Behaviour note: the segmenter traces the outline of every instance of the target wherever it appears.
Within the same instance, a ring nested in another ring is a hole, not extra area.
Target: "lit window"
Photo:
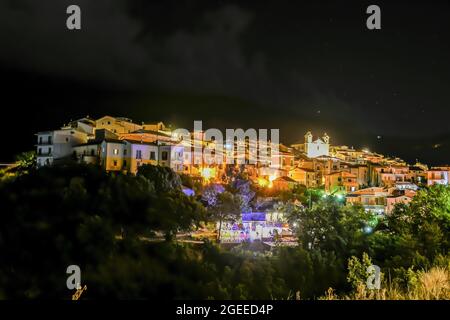
[[[114,155],[118,155],[119,151],[118,149],[114,149],[113,152]]]

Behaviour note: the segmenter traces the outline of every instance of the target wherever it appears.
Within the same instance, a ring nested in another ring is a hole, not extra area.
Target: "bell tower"
[[[305,134],[304,138],[305,136],[305,143],[311,143],[312,141],[313,136],[311,132],[309,131]]]
[[[308,158],[314,158],[322,156],[329,156],[329,144],[330,138],[325,132],[321,139],[320,138],[314,141],[313,140],[313,136],[312,134],[309,130],[305,135],[304,152]]]
[[[325,144],[329,144],[329,139],[330,139],[328,135],[326,134],[328,133],[324,133],[323,138],[323,140]]]

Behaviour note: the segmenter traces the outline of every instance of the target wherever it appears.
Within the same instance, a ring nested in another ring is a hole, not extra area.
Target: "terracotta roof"
[[[283,181],[296,183],[296,181],[291,178],[286,176],[281,176],[283,177],[279,177],[274,180],[275,181]]]
[[[148,145],[157,146],[157,144],[152,142],[148,142],[140,140],[124,139],[122,140],[125,141],[126,141],[133,144],[137,144]]]

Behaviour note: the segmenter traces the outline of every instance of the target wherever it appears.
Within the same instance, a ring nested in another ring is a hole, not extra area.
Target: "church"
[[[330,138],[325,132],[322,138],[318,138],[313,141],[313,135],[309,130],[305,135],[305,140],[303,144],[298,144],[292,145],[293,148],[304,153],[308,158],[316,158],[322,156],[329,156],[330,143],[329,142]]]

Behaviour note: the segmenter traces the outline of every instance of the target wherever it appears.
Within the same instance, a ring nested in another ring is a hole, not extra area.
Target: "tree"
[[[234,194],[239,196],[242,202],[241,207],[242,211],[251,211],[252,209],[251,203],[255,196],[255,192],[252,190],[250,180],[236,179],[231,183],[231,187],[229,191]]]
[[[173,190],[181,190],[181,180],[180,176],[176,174],[173,170],[168,167],[149,165],[151,164],[146,164],[139,167],[137,172],[137,176],[142,176],[146,178],[151,181],[154,185],[157,193],[163,192],[167,192]]]
[[[16,162],[20,171],[28,172],[36,167],[36,152],[34,151],[29,151],[27,152],[23,152],[17,155],[16,158]]]
[[[358,254],[367,247],[367,235],[364,229],[372,219],[372,214],[367,212],[361,206],[343,206],[335,199],[331,197],[323,200],[314,205],[311,209],[307,208],[297,211],[298,219],[297,223],[298,227],[298,234],[300,245],[309,250],[316,250],[335,251],[341,257],[346,258],[352,255]]]
[[[229,192],[225,191],[221,193],[213,193],[209,196],[208,207],[207,207],[210,217],[215,221],[219,222],[218,235],[217,239],[220,241],[222,225],[223,222],[234,222],[239,219],[242,211],[242,198],[238,195],[234,195]]]
[[[391,214],[387,216],[386,220],[387,228],[397,239],[398,243],[397,247],[407,244],[410,249],[406,251],[411,253],[409,260],[410,262],[416,256],[416,252],[431,261],[439,254],[447,254],[450,241],[450,186],[435,185],[428,188],[420,190],[409,205],[401,204],[397,204]],[[403,255],[403,259],[408,261],[408,255]]]
[[[206,212],[202,204],[197,201],[193,198],[187,196],[181,192],[172,191],[159,195],[152,206],[148,209],[149,223],[152,228],[158,230],[163,231],[167,241],[171,240],[177,231],[189,231],[194,227],[198,227],[200,223],[206,220]]]

